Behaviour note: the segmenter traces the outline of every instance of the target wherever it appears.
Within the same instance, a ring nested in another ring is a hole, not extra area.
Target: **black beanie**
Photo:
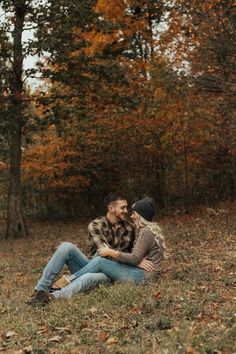
[[[150,198],[148,197],[136,202],[132,207],[132,210],[136,211],[137,213],[148,221],[152,221],[153,218],[155,213],[155,203],[153,198]]]

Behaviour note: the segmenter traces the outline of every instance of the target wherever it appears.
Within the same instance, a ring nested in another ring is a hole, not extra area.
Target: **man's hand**
[[[145,258],[141,259],[143,260],[136,266],[150,272],[154,271],[154,264],[150,261]]]
[[[102,247],[98,249],[99,256],[104,257],[112,256],[111,255],[111,251],[112,251],[104,242]]]
[[[120,252],[117,251],[112,249],[106,245],[105,244],[103,248],[99,248],[98,251],[99,256],[104,257],[110,257],[116,259],[118,259]]]

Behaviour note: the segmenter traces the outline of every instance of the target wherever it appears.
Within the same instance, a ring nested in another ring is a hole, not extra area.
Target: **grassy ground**
[[[189,354],[202,353],[212,354],[223,353],[235,353],[236,332],[235,253],[236,219],[236,204],[229,204],[213,209],[203,209],[189,215],[167,217],[160,220],[160,224],[165,232],[169,253],[163,265],[162,277],[155,285],[135,286],[121,283],[111,287],[101,287],[87,294],[79,295],[73,299],[65,301],[58,301],[40,309],[33,309],[25,305],[25,301],[33,291],[33,286],[40,275],[42,268],[59,243],[65,240],[74,242],[87,252],[86,224],[62,224],[34,223],[30,225],[31,239],[12,242],[0,241],[0,351],[7,353],[130,353],[157,353],[185,353]]]

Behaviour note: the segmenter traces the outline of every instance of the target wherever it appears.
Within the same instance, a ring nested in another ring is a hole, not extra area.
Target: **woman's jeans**
[[[60,290],[54,292],[53,295],[57,298],[68,298],[77,293],[81,291],[81,285],[85,276],[95,274],[103,274],[116,281],[130,281],[136,283],[136,284],[144,282],[144,270],[140,268],[115,261],[98,256],[90,261],[82,268],[74,274],[68,278],[72,281],[69,285],[65,287]]]
[[[49,291],[53,282],[56,277],[60,272],[65,264],[67,265],[71,273],[74,274],[85,266],[91,262],[76,246],[71,243],[67,242],[63,242],[57,249],[44,269],[42,275],[35,288],[37,290],[44,290]],[[67,291],[63,291],[63,296],[54,296],[57,297],[63,297],[67,298],[71,297],[74,293],[81,292],[85,292],[98,285],[104,283],[111,283],[110,279],[104,274],[101,272],[91,273],[86,273],[80,278],[80,282],[75,283],[73,282],[63,289],[70,287]]]

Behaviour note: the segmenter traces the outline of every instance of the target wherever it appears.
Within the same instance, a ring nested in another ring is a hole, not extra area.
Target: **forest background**
[[[0,55],[0,209],[3,217],[7,218],[6,239],[27,235],[24,216],[62,219],[89,217],[100,214],[104,196],[107,192],[117,190],[125,194],[130,202],[149,194],[156,199],[158,208],[166,213],[184,213],[197,204],[215,205],[218,201],[235,199],[236,186],[235,47],[236,26],[235,1],[226,0],[198,1],[178,0],[172,1],[136,0],[82,0],[77,2],[70,0],[47,1],[1,0]],[[37,66],[24,70],[24,60],[29,54],[38,57]],[[34,38],[22,42],[22,33],[33,30]],[[40,78],[40,85],[33,89],[30,84],[35,76]]]

